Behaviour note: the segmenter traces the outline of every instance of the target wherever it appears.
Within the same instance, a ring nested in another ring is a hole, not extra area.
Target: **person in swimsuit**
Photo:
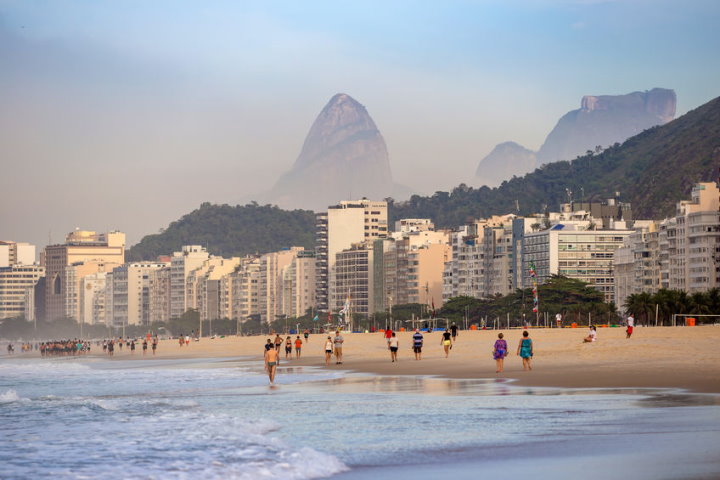
[[[450,328],[453,342],[455,342],[458,334],[458,328],[456,324],[454,322]]]
[[[274,385],[274,381],[279,358],[278,350],[272,348],[270,349],[266,349],[264,355],[266,369],[269,377],[270,385]]]
[[[392,332],[391,338],[387,341],[391,356],[391,361],[396,363],[397,359],[397,354],[399,346],[399,341],[397,337],[395,332]]]
[[[517,354],[522,358],[524,370],[532,370],[531,361],[533,354],[533,343],[529,336],[528,331],[524,331],[523,336],[518,345]]]
[[[295,344],[296,358],[299,359],[301,355],[302,341],[299,335],[296,337]]]
[[[271,339],[267,339],[267,341],[265,345],[265,350],[273,349],[274,347],[274,345]]]
[[[131,353],[132,354],[134,354],[135,348],[135,344],[134,340],[132,340],[130,345]]]
[[[328,336],[325,345],[325,360],[326,366],[329,366],[331,357],[332,357],[333,351],[333,344],[332,337]]]
[[[152,348],[153,356],[154,354],[155,356],[158,343],[158,338],[156,337],[154,337],[152,341]]]
[[[498,333],[498,340],[495,341],[493,352],[493,357],[496,361],[496,373],[501,373],[503,370],[504,359],[507,355],[508,351],[507,342],[502,338],[504,337],[503,333]]]
[[[143,339],[142,347],[143,349],[143,355],[145,355],[148,347],[147,339]]]
[[[283,341],[282,337],[278,334],[277,333],[274,341],[275,349],[279,352],[283,342]]]
[[[304,332],[304,337],[306,344],[309,340],[309,330],[306,329]]]
[[[442,344],[443,345],[445,353],[446,358],[448,358],[449,354],[449,350],[451,349],[452,345],[451,334],[447,328],[446,328],[442,335],[441,345]]]
[[[287,336],[285,343],[285,353],[286,359],[287,359],[291,358],[292,354],[292,340],[290,336]]]

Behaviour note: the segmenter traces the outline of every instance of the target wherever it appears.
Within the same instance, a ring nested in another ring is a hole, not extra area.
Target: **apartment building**
[[[77,230],[68,234],[64,244],[50,245],[45,248],[41,256],[41,264],[44,263],[47,278],[45,294],[46,314],[48,320],[54,320],[70,314],[75,318],[79,319],[79,283],[84,275],[98,272],[88,269],[77,269],[69,274],[65,271],[70,267],[75,267],[80,264],[87,263],[106,266],[113,265],[123,265],[125,257],[125,234],[117,231],[102,233],[97,232]],[[72,279],[72,284],[67,284],[68,278]],[[68,300],[73,305],[68,305]]]
[[[106,272],[98,272],[86,275],[80,280],[80,314],[79,321],[83,323],[92,325],[97,324],[106,325],[106,319],[105,304]]]
[[[174,252],[171,258],[170,269],[170,317],[175,318],[179,317],[189,308],[188,301],[186,294],[186,286],[187,280],[191,272],[200,267],[209,258],[209,254],[204,247],[196,245],[191,245],[187,246],[183,246],[180,252]]]
[[[316,306],[319,311],[325,311],[337,304],[336,291],[331,288],[335,283],[333,276],[336,254],[343,250],[351,248],[353,244],[366,241],[370,242],[388,236],[387,209],[387,202],[363,199],[356,201],[343,201],[336,205],[328,207],[327,212],[317,213],[316,219]]]
[[[0,241],[0,268],[10,267],[14,265],[32,265],[36,263],[36,246],[24,242],[4,241]]]
[[[150,317],[149,279],[151,271],[167,267],[167,263],[145,262],[134,262],[112,269],[112,282],[110,283],[112,303],[112,315],[109,323],[116,328],[129,325],[150,325]],[[106,275],[106,289],[108,284]]]
[[[282,314],[291,317],[298,317],[304,315],[309,309],[314,308],[316,279],[315,270],[316,266],[315,261],[315,253],[311,251],[299,250],[288,266],[284,269],[283,276],[283,291]]]
[[[14,264],[10,266],[0,267],[0,319],[26,316],[26,300],[30,305],[34,306],[34,287],[45,274],[45,268],[38,265],[34,265],[32,264]],[[32,294],[27,294],[30,290]],[[33,312],[27,312],[33,315]]]

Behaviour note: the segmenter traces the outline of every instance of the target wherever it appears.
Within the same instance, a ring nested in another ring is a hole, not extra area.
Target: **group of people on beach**
[[[288,360],[292,358],[293,345],[295,348],[295,358],[299,359],[301,356],[303,342],[308,344],[310,335],[309,329],[303,332],[304,342],[298,334],[294,340],[288,335],[284,340],[278,332],[274,340],[268,338],[265,345],[264,357],[266,370],[269,376],[270,384],[274,384],[276,369],[280,362],[280,352],[284,343],[285,347],[285,359]]]
[[[147,354],[148,346],[151,345],[153,355],[155,355],[159,341],[158,337],[154,336],[149,343],[147,337],[144,337],[141,343],[138,339],[137,344],[135,339],[124,339],[121,337],[118,339],[107,339],[102,341],[102,346],[103,352],[113,357],[116,344],[120,352],[123,349],[123,345],[127,345],[132,355],[135,351],[138,344],[142,346],[143,355]]]
[[[89,353],[91,349],[91,342],[77,339],[70,340],[53,340],[39,343],[39,349],[41,356],[66,356],[70,355],[74,356]]]
[[[523,370],[532,370],[531,360],[533,356],[533,344],[532,339],[529,338],[529,333],[527,330],[523,332],[522,337],[518,344],[516,355],[522,357]],[[498,338],[494,343],[492,355],[496,362],[496,373],[500,373],[503,372],[504,366],[504,360],[507,356],[509,352],[507,341],[504,339],[504,335],[502,332],[498,334]]]

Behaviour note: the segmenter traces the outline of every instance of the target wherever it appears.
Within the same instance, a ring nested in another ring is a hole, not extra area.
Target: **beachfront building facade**
[[[41,264],[44,264],[47,278],[45,294],[46,314],[47,320],[51,321],[70,315],[77,320],[79,316],[79,283],[83,276],[105,270],[94,270],[90,268],[76,269],[79,264],[86,263],[104,267],[123,265],[125,257],[125,234],[116,231],[104,233],[98,233],[91,231],[76,230],[67,235],[65,243],[47,246],[41,256]],[[68,284],[68,279],[75,283]]]
[[[706,291],[720,286],[720,191],[716,183],[708,182],[695,185],[691,194],[691,200],[678,202],[675,216],[654,223],[649,227],[642,230],[636,222],[636,232],[629,236],[622,248],[617,251],[614,259],[618,306],[622,307],[629,295],[643,292],[654,293],[661,289],[683,290],[689,293]]]
[[[23,242],[5,241],[0,241],[0,268],[10,267],[16,265],[32,265],[36,263],[36,249],[35,245]]]
[[[133,262],[113,269],[112,274],[111,292],[112,302],[112,315],[109,319],[110,325],[117,328],[129,325],[150,325],[150,317],[149,279],[151,271],[167,267],[167,263],[145,262]],[[106,288],[107,286],[107,275],[106,277]]]
[[[335,296],[335,290],[331,287],[335,284],[333,269],[337,253],[343,250],[348,249],[354,244],[367,241],[371,242],[388,236],[387,207],[387,201],[372,201],[364,199],[355,201],[343,201],[336,205],[328,207],[327,212],[317,213],[316,218],[316,282],[315,295],[316,308],[320,311],[326,311],[338,302]]]
[[[558,223],[550,228],[537,232],[530,232],[524,236],[523,243],[524,287],[528,289],[532,284],[529,265],[534,264],[539,283],[545,282],[553,275],[560,275],[586,282],[603,293],[606,301],[615,302],[613,262],[614,253],[633,231],[628,229],[602,230],[583,229],[589,226],[576,223]]]
[[[79,322],[92,325],[97,324],[102,325],[106,325],[105,304],[106,272],[96,272],[83,277],[80,283],[80,313]]]
[[[188,306],[197,310],[202,321],[221,319],[227,317],[227,309],[221,301],[221,296],[226,299],[228,294],[222,295],[222,289],[225,285],[221,282],[222,278],[229,275],[237,269],[241,261],[240,257],[235,257],[228,259],[212,256],[188,276],[186,288],[186,293],[189,299]]]
[[[171,318],[170,313],[170,289],[171,269],[170,262],[163,262],[167,264],[160,268],[150,270],[148,273],[148,295],[149,323],[166,322]]]
[[[231,317],[239,322],[243,322],[247,320],[251,317],[260,313],[259,302],[260,258],[258,256],[244,258],[238,268],[232,273],[224,278],[231,293]]]
[[[289,317],[298,317],[303,315],[309,310],[314,308],[316,279],[315,270],[315,252],[304,250],[297,250],[291,262],[283,271],[282,286],[282,313]]]
[[[373,274],[372,270],[373,260],[373,248],[366,242],[360,242],[353,245],[349,248],[336,253],[336,259],[334,263],[332,278],[334,278],[332,297],[335,301],[330,306],[333,313],[341,312],[347,304],[351,314],[360,314],[366,316],[376,311],[373,293]]]
[[[7,318],[21,317],[25,316],[26,320],[26,305],[30,305],[34,306],[34,287],[45,274],[44,267],[37,265],[29,264],[15,264],[8,266],[0,267],[0,320]],[[35,313],[29,312],[32,316]]]
[[[81,262],[76,262],[66,267],[64,273],[65,297],[64,301],[66,318],[72,318],[79,322],[84,320],[86,313],[84,310],[84,301],[83,297],[85,285],[84,281],[85,277],[103,273],[103,275],[122,265],[117,263],[92,260]]]
[[[201,266],[209,258],[209,254],[204,247],[197,245],[182,246],[181,251],[173,253],[170,264],[170,318],[179,318],[188,308],[188,300],[186,296],[186,284],[189,274]]]

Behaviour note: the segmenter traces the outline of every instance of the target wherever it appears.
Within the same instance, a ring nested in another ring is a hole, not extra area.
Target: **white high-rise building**
[[[334,266],[337,254],[357,243],[364,242],[371,243],[375,240],[388,237],[387,208],[387,202],[363,199],[356,201],[342,201],[338,205],[330,206],[326,212],[317,214],[316,219],[316,307],[322,312],[337,304],[338,295],[344,299],[345,294],[336,292],[334,288]]]
[[[209,258],[209,254],[202,246],[194,245],[183,246],[181,252],[174,252],[171,261],[170,284],[170,314],[171,318],[176,318],[181,316],[188,308],[188,300],[186,297],[186,283],[190,273],[201,266]]]
[[[149,278],[150,272],[167,266],[167,263],[145,262],[134,262],[115,268],[112,273],[112,312],[111,323],[115,328],[129,325],[150,325]]]

